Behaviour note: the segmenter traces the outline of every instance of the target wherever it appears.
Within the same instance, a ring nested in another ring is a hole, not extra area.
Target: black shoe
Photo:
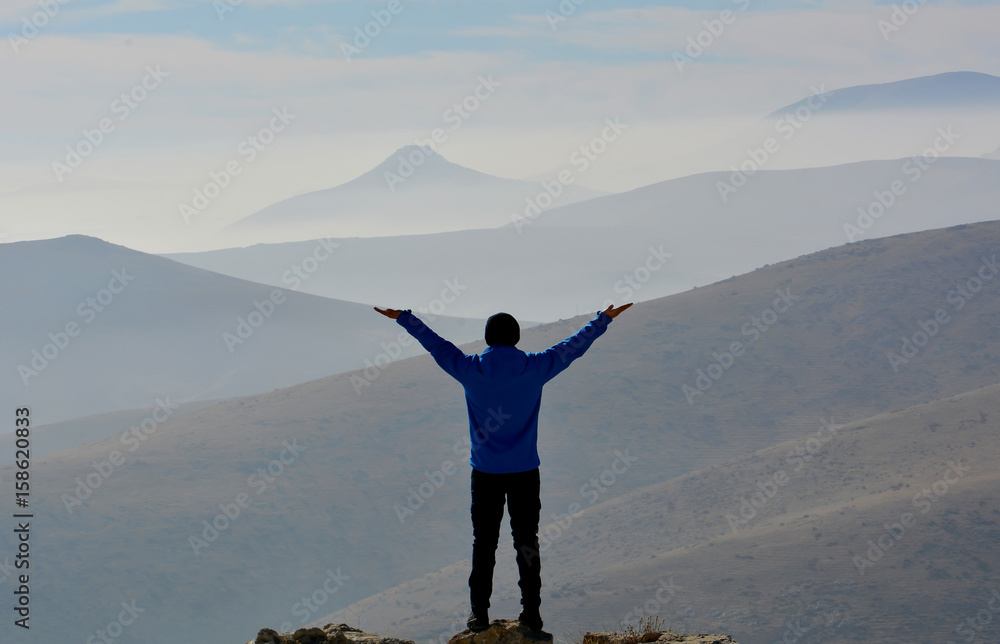
[[[552,634],[542,630],[543,623],[541,617],[536,614],[530,615],[522,611],[517,620],[524,626],[525,630],[524,635],[530,639],[542,642],[551,642],[553,638]]]
[[[467,626],[470,631],[478,633],[486,630],[490,627],[490,622],[487,613],[477,613],[473,610],[470,614],[467,620]]]

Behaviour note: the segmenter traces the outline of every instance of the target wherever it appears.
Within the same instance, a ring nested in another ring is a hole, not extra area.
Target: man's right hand
[[[616,308],[612,305],[609,305],[608,308],[603,311],[604,313],[613,319],[620,313],[626,309],[632,306],[633,303],[628,303]]]

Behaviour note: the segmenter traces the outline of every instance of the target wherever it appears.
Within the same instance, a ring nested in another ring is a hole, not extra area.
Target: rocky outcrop
[[[637,644],[660,643],[711,644],[737,644],[729,635],[712,635],[704,634],[694,635],[648,630],[641,632],[622,633],[612,632],[589,632],[583,635],[582,644]],[[489,629],[475,634],[468,630],[460,632],[451,638],[448,644],[541,644],[538,640],[528,637],[526,629],[517,621],[497,619],[492,622]]]
[[[280,634],[273,630],[268,628],[261,629],[256,638],[246,644],[416,644],[410,640],[406,640],[369,634],[345,624],[328,624],[323,627],[301,628],[295,631]]]
[[[262,629],[254,640],[245,644],[415,644],[412,641],[369,634],[345,624],[328,624],[322,628],[302,628],[292,632],[280,634],[271,629]],[[647,631],[641,633],[589,632],[584,635],[582,644],[675,644],[737,644],[729,635],[689,634],[655,631]],[[488,629],[477,633],[467,630],[458,633],[451,638],[448,644],[540,644],[538,640],[529,637],[525,629],[518,621],[497,619],[493,621]]]
[[[684,634],[669,632],[649,632],[639,636],[605,632],[585,633],[582,644],[632,644],[657,643],[661,644],[670,643],[699,644],[738,644],[731,636],[715,634]]]
[[[527,637],[527,630],[519,621],[511,620],[496,619],[491,622],[489,629],[476,633],[469,630],[465,630],[455,635],[450,639],[448,644],[541,644],[538,640]]]

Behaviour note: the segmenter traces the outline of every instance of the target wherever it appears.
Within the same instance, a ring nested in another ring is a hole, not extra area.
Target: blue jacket
[[[512,346],[490,346],[479,355],[466,355],[452,343],[439,337],[407,308],[396,319],[431,355],[440,367],[464,386],[470,426],[471,455],[470,462],[473,468],[487,473],[508,473],[529,471],[538,467],[540,462],[537,450],[537,424],[543,385],[567,368],[571,362],[583,355],[597,337],[603,334],[612,318],[601,312],[574,335],[542,352],[526,353]]]

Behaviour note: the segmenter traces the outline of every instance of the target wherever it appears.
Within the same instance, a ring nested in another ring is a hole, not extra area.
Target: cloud
[[[10,20],[15,19],[19,21],[22,16],[28,16],[30,19],[30,14],[36,11],[40,10],[36,0],[5,0],[0,6],[0,20]]]
[[[580,12],[552,29],[542,14],[512,16],[513,24],[498,26],[471,26],[455,30],[458,35],[542,39],[605,53],[640,52],[655,56],[684,51],[689,38],[696,39],[703,32],[707,62],[734,59],[752,63],[783,62],[814,62],[844,65],[865,66],[883,50],[897,46],[925,60],[969,53],[974,55],[995,54],[1000,50],[995,27],[1000,16],[1000,7],[993,5],[923,5],[887,42],[878,26],[879,20],[891,20],[893,6],[850,2],[813,9],[796,8],[767,11],[739,10],[739,3],[731,6],[724,25],[719,10],[699,10],[665,6]]]
[[[162,11],[180,6],[176,0],[117,0],[101,3],[86,2],[82,0],[50,0],[44,3],[37,0],[4,0],[0,10],[0,20],[14,20],[20,23],[23,16],[31,20],[33,15],[40,11],[48,13],[52,16],[62,14],[61,20],[67,20],[66,16],[72,16],[73,20],[89,20],[116,15]]]
[[[182,20],[165,33],[61,31],[55,23],[15,55],[10,47],[0,47],[0,78],[8,98],[0,104],[0,120],[18,127],[0,129],[0,189],[17,195],[17,211],[68,213],[72,190],[97,185],[89,212],[121,207],[120,217],[134,213],[145,185],[158,185],[148,202],[168,202],[164,217],[174,217],[175,192],[182,197],[263,122],[273,107],[287,106],[300,118],[255,170],[259,174],[224,215],[235,218],[296,192],[327,187],[357,176],[397,148],[445,124],[443,113],[471,93],[480,75],[491,74],[503,85],[459,130],[449,130],[447,158],[505,176],[540,175],[565,163],[566,155],[608,117],[622,115],[639,134],[615,149],[630,169],[602,177],[595,187],[622,189],[659,178],[664,158],[681,168],[719,132],[727,134],[777,108],[808,95],[810,84],[830,89],[964,69],[1000,74],[1000,43],[993,32],[1000,19],[1000,6],[925,5],[886,40],[876,23],[891,16],[892,7],[855,2],[827,3],[817,6],[740,12],[682,72],[672,59],[720,13],[666,6],[579,12],[553,31],[542,14],[517,14],[490,24],[474,24],[480,14],[472,13],[464,27],[443,26],[421,13],[428,32],[384,32],[380,44],[347,63],[339,52],[340,37],[354,24],[315,20],[276,24],[273,29],[223,30],[221,34],[193,34]],[[171,75],[109,138],[91,160],[55,192],[49,164],[111,112],[111,102],[140,83],[147,65],[159,65]],[[91,16],[134,13],[140,22],[160,19],[155,12],[184,7],[211,12],[207,0],[118,0],[80,9]],[[135,186],[134,196],[112,206],[113,185],[124,180]],[[2,11],[30,10],[34,2],[9,0]],[[66,197],[57,206],[33,200],[48,192]],[[257,0],[258,6],[289,4]],[[203,22],[217,27],[213,14]]]

